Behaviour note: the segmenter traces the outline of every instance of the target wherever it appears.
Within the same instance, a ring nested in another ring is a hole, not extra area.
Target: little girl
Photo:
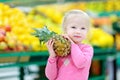
[[[88,80],[89,72],[90,67],[93,55],[93,50],[92,46],[91,46],[87,44],[83,44],[81,43],[86,37],[89,30],[90,24],[90,19],[88,15],[84,12],[80,10],[71,10],[64,16],[63,23],[63,30],[65,34],[63,36],[69,40],[71,41],[71,51],[69,55],[65,57],[60,57],[56,56],[56,55],[53,49],[53,45],[54,41],[52,39],[47,42],[46,44],[49,52],[49,56],[47,64],[45,69],[45,73],[48,79],[51,80]]]

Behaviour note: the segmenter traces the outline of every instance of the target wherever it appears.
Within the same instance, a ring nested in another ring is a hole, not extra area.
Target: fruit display
[[[29,17],[28,19],[27,15],[24,12],[17,8],[12,8],[8,5],[1,3],[0,4],[0,45],[1,43],[0,47],[0,51],[26,51],[30,50],[30,51],[34,49],[35,50],[40,50],[39,46],[41,46],[37,43],[39,43],[39,40],[30,35],[30,31],[31,33],[32,31],[31,27],[40,27],[41,25],[41,23],[39,23]],[[35,41],[35,42],[32,41],[36,40]]]
[[[116,17],[120,16],[120,1],[118,0],[110,0],[104,1],[100,0],[94,1],[95,0],[88,1],[84,0],[79,2],[80,1],[76,0],[78,2],[65,2],[65,4],[63,0],[63,3],[49,4],[44,4],[40,3],[40,5],[32,6],[28,7],[31,9],[27,12],[23,12],[25,11],[21,9],[16,6],[10,6],[6,4],[0,2],[0,54],[2,55],[8,53],[9,53],[7,57],[1,56],[0,61],[0,63],[6,63],[7,61],[7,66],[10,61],[14,66],[13,62],[17,64],[18,66],[19,67],[30,65],[37,65],[41,66],[45,64],[48,57],[49,56],[43,53],[47,53],[47,48],[45,43],[50,39],[52,38],[54,41],[53,48],[57,56],[63,57],[68,55],[70,52],[70,41],[59,34],[62,34],[62,20],[65,13],[70,10],[75,9],[79,9],[85,11],[91,18],[91,26],[87,39],[82,42],[87,44],[87,43],[91,44],[94,48],[98,48],[98,56],[95,56],[97,55],[97,51],[93,53],[95,53],[95,55],[92,62],[91,65],[90,74],[90,78],[91,76],[95,79],[101,78],[100,79],[104,78],[104,72],[106,71],[103,66],[105,66],[106,62],[107,59],[102,59],[105,57],[102,57],[108,55],[114,46],[115,42],[117,44],[116,47],[117,50],[120,50],[120,34],[116,34],[115,37],[115,41],[113,36],[109,31],[109,33],[102,28],[105,26],[106,30],[111,30],[112,26],[112,22],[116,21]],[[21,54],[17,56],[9,56],[10,53],[13,53],[12,55],[14,55],[14,51],[15,53]],[[101,26],[97,28],[96,28],[92,25],[97,24]],[[102,52],[102,48],[105,48],[106,51],[104,53],[104,49]],[[21,1],[22,2],[26,5],[27,2]],[[19,3],[15,2],[17,3],[13,3],[13,5]],[[103,56],[99,55],[99,53],[103,55]],[[99,48],[100,50],[102,53],[99,52]],[[37,53],[41,53],[39,54],[37,56]],[[30,0],[25,0],[25,1],[29,1]],[[25,52],[26,53],[28,54],[26,56]],[[29,62],[31,63],[29,65],[28,61]],[[10,1],[14,1],[16,0],[12,0]],[[41,0],[37,0],[38,2]],[[114,54],[113,50],[112,54]],[[21,6],[19,7],[22,7],[22,3]],[[21,63],[22,61],[22,64],[18,64]],[[58,0],[59,3],[60,0]],[[32,5],[32,4],[33,3],[29,4]],[[43,27],[46,26],[48,27]],[[110,55],[111,58],[111,53]],[[41,78],[41,73],[40,76]]]
[[[60,57],[67,56],[70,52],[70,41],[62,36],[57,34],[58,33],[56,33],[52,31],[48,30],[48,29],[46,26],[41,29],[38,29],[34,28],[35,32],[31,34],[34,35],[36,37],[38,37],[40,41],[40,43],[46,43],[48,40],[53,39],[54,41],[53,48],[55,52],[57,55],[58,56],[62,56]]]
[[[32,7],[30,11],[27,14],[18,8],[13,8],[6,4],[0,3],[0,51],[38,51],[47,50],[46,45],[44,44],[40,45],[39,39],[31,35],[30,33],[34,31],[32,28],[41,28],[45,25],[47,25],[49,30],[53,31],[56,33],[60,34],[62,33],[61,26],[63,15],[64,15],[66,11],[73,9],[80,9],[87,12],[90,16],[94,17],[103,16],[107,14],[107,16],[111,17],[113,15],[108,15],[110,14],[117,15],[115,14],[119,15],[119,12],[114,13],[114,11],[118,11],[120,10],[120,6],[119,5],[120,1],[110,1],[102,2],[104,1],[94,2],[95,1],[86,2],[82,1],[84,2],[71,2],[63,4],[53,4],[39,5]],[[112,35],[100,29],[91,29],[89,37],[89,43],[93,45],[94,46],[98,46],[103,48],[112,47],[114,43],[114,39],[113,39]],[[90,24],[98,23],[101,25],[103,25],[107,23],[109,27],[111,24],[110,19],[106,20],[106,19],[102,17],[102,18],[100,21],[94,18],[95,22]],[[93,13],[95,14],[90,14]],[[103,14],[104,13],[106,14]]]
[[[34,20],[34,21],[39,23],[39,25],[40,23],[42,28],[44,25],[47,25],[50,30],[55,31],[55,32],[60,34],[61,32],[60,24],[55,22],[52,18],[48,17],[48,15],[44,14],[48,12],[43,12],[38,10],[37,8],[33,8],[28,14],[27,17]],[[57,21],[61,19],[57,19],[56,17],[56,21]],[[52,12],[55,12],[55,9],[53,9],[54,11]],[[46,8],[45,10],[47,10]],[[54,16],[53,14],[52,16]],[[33,27],[35,27],[34,25]],[[57,14],[56,13],[56,15],[57,15]],[[38,28],[39,28],[39,27],[38,26]]]
[[[23,51],[27,49],[27,47],[22,45],[22,43],[17,40],[16,36],[13,33],[10,32],[10,30],[11,28],[7,28],[8,26],[5,28],[5,30],[4,29],[0,29],[0,51]],[[6,28],[7,28],[7,29]],[[5,31],[6,30],[6,31]]]
[[[1,43],[0,47],[1,47],[0,51],[35,51],[46,50],[46,47],[43,43],[42,47],[39,43],[39,40],[29,34],[33,31],[32,28],[41,28],[42,26],[46,24],[46,25],[50,26],[51,31],[52,30],[55,30],[55,32],[60,33],[60,28],[55,26],[59,26],[56,24],[54,24],[52,20],[40,14],[41,15],[35,14],[32,10],[27,16],[24,12],[17,8],[12,8],[8,5],[1,3],[0,4],[0,45]],[[20,49],[17,48],[19,47]],[[6,48],[8,49],[5,49]]]
[[[104,31],[103,29],[99,28],[92,28],[90,32],[90,36],[91,36],[89,39],[91,44],[94,46],[100,47],[103,48],[112,48],[114,44],[114,37],[110,34]]]
[[[57,5],[47,5],[45,6],[39,6],[35,7],[35,10],[39,12],[38,13],[42,14],[48,18],[49,18],[55,23],[60,24],[62,19],[62,15],[63,16],[59,10],[57,9]],[[54,12],[54,16],[53,14]],[[49,7],[49,8],[48,9],[48,7]]]

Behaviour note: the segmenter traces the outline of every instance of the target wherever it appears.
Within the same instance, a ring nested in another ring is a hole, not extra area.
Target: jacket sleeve
[[[54,58],[49,57],[47,63],[45,70],[46,77],[50,80],[55,80],[57,76],[57,58],[56,57]]]
[[[74,65],[78,68],[82,68],[86,66],[90,66],[93,55],[93,48],[89,45],[84,45],[81,47],[79,47],[79,46],[75,44],[71,44],[71,55]]]

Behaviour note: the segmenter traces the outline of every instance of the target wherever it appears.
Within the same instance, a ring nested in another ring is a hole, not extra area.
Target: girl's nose
[[[79,28],[77,31],[76,29],[76,33],[79,34],[81,33]]]

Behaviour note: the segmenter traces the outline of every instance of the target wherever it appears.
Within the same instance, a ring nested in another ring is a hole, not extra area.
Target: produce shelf
[[[0,68],[11,67],[16,67],[14,66],[19,67],[21,67],[22,68],[29,65],[32,65],[45,66],[47,61],[48,55],[48,51],[41,51],[37,52],[0,52],[0,58],[4,58],[2,57],[6,58],[11,57],[11,58],[15,57],[19,57],[18,58],[16,62],[8,62],[10,61],[2,63],[0,61]],[[94,48],[94,55],[93,60],[101,60],[102,62],[102,74],[98,76],[90,76],[90,79],[88,80],[105,80],[105,74],[106,76],[105,71],[106,66],[105,68],[105,66],[106,60],[108,56],[116,56],[116,52],[115,48],[111,48],[107,49],[103,48]],[[23,61],[19,60],[22,58],[20,57],[29,57],[29,60]]]
[[[30,65],[45,65],[46,63],[46,61],[41,61],[43,62],[38,61],[36,62],[28,62],[16,63],[10,63],[0,64],[0,68],[11,67],[22,67]]]
[[[44,51],[34,52],[30,51],[32,52],[0,52],[0,57],[6,57],[19,56],[35,56],[39,55],[44,56],[48,55],[48,51]]]
[[[36,65],[40,65],[38,66],[43,65],[45,65],[47,60],[48,55],[48,51],[42,51],[38,52],[0,52],[0,69],[2,67],[14,67],[12,66],[23,67],[29,65],[34,65],[32,64]],[[17,60],[12,62],[13,61],[8,61],[11,60],[7,58],[12,58],[10,59],[15,58],[17,57]],[[33,57],[37,57],[36,56],[40,58],[36,60],[31,59],[33,60],[30,59]],[[25,58],[29,57],[29,59],[27,59]],[[2,61],[1,59],[2,57],[3,59]],[[24,58],[26,59],[24,60],[23,61]],[[9,60],[6,60],[7,59]]]

